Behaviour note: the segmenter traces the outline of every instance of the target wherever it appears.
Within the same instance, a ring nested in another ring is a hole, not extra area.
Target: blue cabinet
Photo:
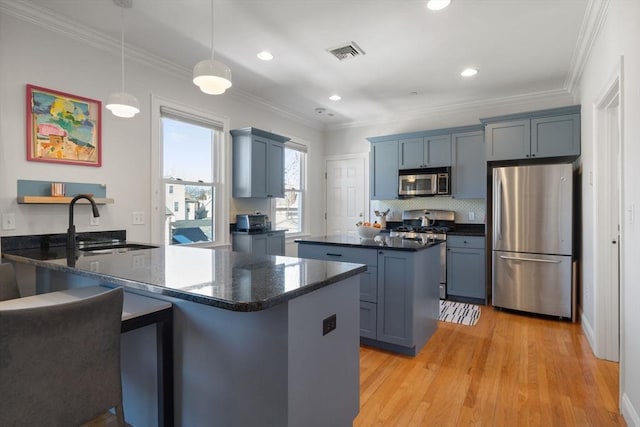
[[[347,247],[324,244],[298,243],[298,257],[334,261],[358,263],[367,265],[367,272],[360,275],[361,280],[360,309],[360,331],[361,341],[367,344],[406,354],[414,355],[419,351],[436,329],[439,310],[439,270],[440,248],[436,246],[419,251],[379,250],[371,248]]]
[[[413,346],[412,338],[413,294],[413,287],[409,285],[413,283],[413,254],[400,251],[380,251],[378,257],[378,296],[377,339],[382,341],[407,347]]]
[[[486,281],[485,273],[486,269],[485,254],[485,238],[476,236],[448,236],[447,241],[447,295],[453,297],[460,297],[464,299],[482,300],[483,303],[486,302]]]
[[[284,143],[290,139],[288,138],[254,128],[244,128],[229,131],[233,138],[232,144],[233,148],[233,175],[232,196],[236,198],[284,198]]]
[[[480,120],[485,124],[486,156],[486,161],[529,159],[534,158],[565,157],[576,157],[580,155],[580,106],[573,106],[550,110],[545,110],[491,118]]]
[[[402,139],[399,140],[399,152],[398,156],[400,169],[409,169],[431,167],[438,167],[451,166],[451,134],[444,135],[428,136],[423,137]]]
[[[484,158],[485,151],[484,144],[484,132],[480,130],[469,132],[454,133],[452,136],[452,197],[460,199],[484,199],[486,195],[487,180],[486,175],[486,162]]]
[[[285,231],[274,231],[272,232],[255,234],[239,233],[232,234],[232,251],[239,252],[250,253],[256,255],[274,255],[285,256]]]
[[[373,200],[389,200],[398,198],[398,140],[371,143],[370,162],[370,198]]]

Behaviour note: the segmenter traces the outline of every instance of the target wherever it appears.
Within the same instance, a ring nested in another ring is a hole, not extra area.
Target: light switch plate
[[[5,230],[13,230],[16,228],[15,215],[16,214],[10,213],[4,213],[6,214],[2,214],[2,229]]]
[[[133,212],[132,217],[132,221],[133,225],[144,225],[145,223],[145,216],[144,212]]]

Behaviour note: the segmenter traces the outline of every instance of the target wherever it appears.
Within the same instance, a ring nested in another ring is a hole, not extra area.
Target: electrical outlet
[[[336,314],[333,314],[323,320],[323,336],[326,335],[337,328],[337,319]]]
[[[468,219],[472,221],[476,220],[475,219],[475,212],[471,211],[469,212],[468,213]]]
[[[145,255],[143,254],[134,254],[132,257],[132,267],[135,268],[141,268],[145,266]]]
[[[12,230],[16,228],[15,215],[16,214],[10,213],[5,213],[7,214],[2,214],[2,229],[5,230]]]
[[[100,217],[94,217],[92,214],[90,217],[90,225],[93,226],[98,226],[100,223]]]
[[[133,212],[132,217],[132,221],[133,225],[144,225],[145,223],[145,216],[144,212]]]

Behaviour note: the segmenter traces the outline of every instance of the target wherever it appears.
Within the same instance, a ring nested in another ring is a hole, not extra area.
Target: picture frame
[[[28,84],[26,85],[27,161],[34,161],[99,167],[102,165],[101,120],[102,105],[100,101]]]

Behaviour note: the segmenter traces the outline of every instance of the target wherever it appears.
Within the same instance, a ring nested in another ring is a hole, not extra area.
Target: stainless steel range
[[[403,212],[402,221],[402,225],[396,228],[389,233],[393,236],[425,242],[427,241],[440,240],[446,241],[448,231],[452,231],[455,226],[455,212],[446,210],[418,209],[420,210],[408,210]],[[441,246],[440,273],[440,299],[446,298],[446,243]]]

